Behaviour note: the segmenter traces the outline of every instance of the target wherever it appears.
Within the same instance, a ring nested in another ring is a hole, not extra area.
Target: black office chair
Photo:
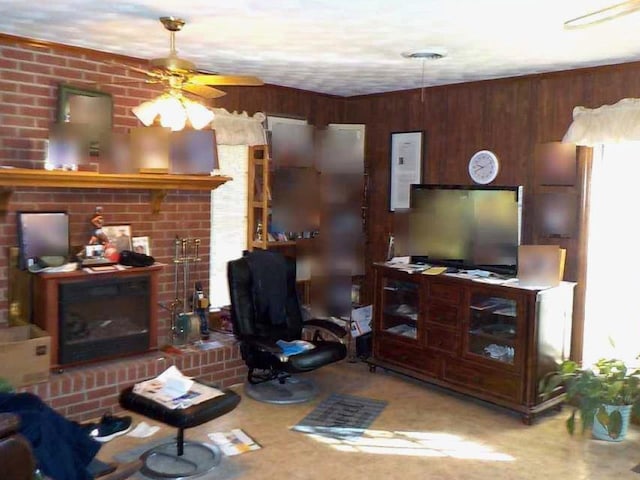
[[[231,302],[231,318],[236,338],[240,341],[241,354],[248,368],[247,383],[244,390],[251,398],[270,403],[298,403],[310,400],[317,394],[317,388],[311,380],[298,378],[295,374],[308,372],[344,359],[348,348],[338,339],[347,338],[346,331],[331,321],[319,319],[304,321],[296,287],[296,271],[295,260],[272,251],[256,250],[246,253],[242,258],[228,262],[228,278]],[[279,340],[290,341],[302,339],[302,332],[305,327],[314,329],[310,341],[315,348],[287,357],[283,357],[283,350],[275,343]],[[328,340],[332,336],[337,340]]]

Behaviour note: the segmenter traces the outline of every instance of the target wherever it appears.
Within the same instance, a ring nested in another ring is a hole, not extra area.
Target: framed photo
[[[59,84],[57,111],[57,122],[82,125],[86,130],[90,147],[90,154],[95,157],[104,147],[112,127],[113,109],[113,102],[111,94],[101,91],[81,88],[65,84]]]
[[[101,228],[108,238],[109,242],[107,249],[110,247],[118,253],[124,250],[132,250],[131,227],[130,225],[108,225]]]
[[[148,236],[142,236],[138,237],[132,237],[133,251],[139,253],[145,254],[151,256],[150,249],[150,242]]]
[[[104,252],[105,250],[104,245],[98,244],[94,244],[96,245],[89,245],[85,246],[85,256],[88,258],[99,258],[104,256]]]
[[[423,143],[424,131],[416,131],[414,132],[397,132],[391,134],[390,182],[389,197],[389,210],[394,211],[397,209],[405,209],[410,207],[410,185],[422,183]]]

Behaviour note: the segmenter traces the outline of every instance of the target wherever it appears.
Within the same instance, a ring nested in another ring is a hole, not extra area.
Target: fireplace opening
[[[150,348],[150,277],[146,275],[122,278],[112,277],[107,279],[83,282],[60,283],[59,288],[59,365],[68,365],[145,352]]]

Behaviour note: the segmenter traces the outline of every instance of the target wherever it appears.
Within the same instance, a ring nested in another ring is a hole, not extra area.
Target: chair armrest
[[[276,354],[282,354],[283,350],[277,345],[275,341],[269,340],[261,337],[249,336],[242,337],[242,341],[252,345],[264,351]]]
[[[11,413],[0,413],[0,438],[3,438],[13,433],[17,433],[20,425],[20,421],[19,417],[15,414]]]
[[[303,328],[320,328],[326,330],[339,339],[342,339],[347,336],[348,332],[347,329],[329,320],[321,319],[309,319],[303,323]]]

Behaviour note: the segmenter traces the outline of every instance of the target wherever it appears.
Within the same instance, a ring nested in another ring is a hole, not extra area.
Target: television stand
[[[373,355],[368,361],[373,370],[379,366],[483,400],[508,408],[522,414],[523,422],[529,424],[537,414],[561,403],[563,396],[557,395],[543,401],[538,388],[540,379],[547,373],[555,370],[562,360],[569,358],[574,284],[565,281],[556,287],[536,290],[476,281],[457,274],[417,275],[376,263],[374,269]]]

